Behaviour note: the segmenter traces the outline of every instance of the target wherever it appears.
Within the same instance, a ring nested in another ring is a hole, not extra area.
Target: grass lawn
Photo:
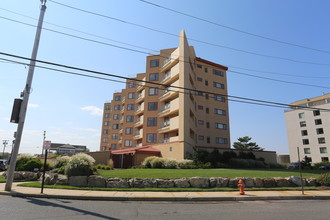
[[[230,178],[239,177],[257,177],[262,178],[279,177],[300,176],[298,170],[263,170],[241,169],[124,169],[120,170],[98,170],[100,176],[108,178],[110,177],[127,178],[166,178],[171,179],[175,178],[192,177],[226,177]],[[312,177],[316,178],[320,173],[328,172],[321,170],[303,170],[303,178],[308,178]]]
[[[1,174],[0,177],[0,183],[6,182],[6,180]]]
[[[77,187],[62,185],[45,185],[44,188],[62,189],[75,190],[85,190],[106,191],[143,191],[158,192],[156,191],[165,192],[186,192],[199,191],[199,192],[203,191],[207,192],[208,191],[212,192],[213,191],[238,191],[238,189],[225,187],[219,188],[105,188],[83,187]],[[292,190],[301,190],[301,187],[275,187],[273,188],[245,188],[245,191],[271,191]],[[36,182],[22,183],[17,186],[32,187],[41,188],[41,184],[37,181]],[[304,187],[305,190],[317,190],[317,187]]]

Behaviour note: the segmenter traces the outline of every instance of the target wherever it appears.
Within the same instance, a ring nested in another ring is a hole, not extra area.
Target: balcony
[[[121,128],[119,131],[120,135],[121,134],[123,133],[123,129]]]
[[[144,111],[144,103],[140,104],[142,105],[137,106],[136,110],[135,111],[135,115],[141,115]]]
[[[167,85],[169,85],[176,81],[178,78],[179,80],[179,69],[178,65],[174,67],[170,70],[172,71],[167,72],[163,77],[160,83]]]
[[[145,82],[139,82],[137,87],[136,91],[139,92],[143,90],[145,85]],[[142,81],[146,81],[146,77],[145,76],[142,80]]]
[[[177,113],[179,110],[179,98],[177,98],[171,101],[171,102],[166,104],[161,108],[159,113],[158,114],[159,117],[164,117],[171,114]]]
[[[137,103],[143,102],[145,97],[145,90],[140,93],[139,92],[135,101]]]
[[[158,130],[159,133],[163,133],[168,132],[175,130],[178,130],[179,128],[179,116],[177,116],[172,118],[171,118],[167,121],[163,122],[160,126]]]
[[[139,127],[143,125],[143,115],[137,118],[134,126],[137,127]]]
[[[175,137],[166,138],[159,141],[161,143],[167,143],[174,142],[179,140],[179,137],[177,136],[173,136]]]
[[[126,103],[125,102],[125,97],[123,97],[122,100],[122,104]]]
[[[121,144],[122,143],[122,139],[121,135],[118,139],[118,144]]]
[[[178,55],[174,55],[172,52],[172,55],[165,60],[160,68],[160,72],[166,72],[164,71],[168,70],[178,63],[179,63],[179,57]]]
[[[134,146],[136,147],[141,147],[142,145],[142,143],[139,143]]]
[[[120,112],[122,115],[124,113],[125,109],[125,107],[123,106]]]
[[[159,98],[160,102],[161,101],[171,100],[178,96],[179,92],[179,91],[176,90],[178,89],[169,88],[171,89],[165,89],[162,94]],[[171,85],[175,86],[179,86],[179,84],[177,80],[174,84]]]
[[[136,140],[137,139],[142,139],[143,135],[143,129],[139,129],[141,130],[136,131],[133,138]]]

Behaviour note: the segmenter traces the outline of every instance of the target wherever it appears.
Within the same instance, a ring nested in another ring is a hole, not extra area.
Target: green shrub
[[[231,158],[228,162],[229,167],[230,165],[230,168],[249,168],[249,162],[245,159],[232,158],[232,160]]]
[[[24,164],[28,162],[29,160],[33,158],[31,154],[21,154],[17,157],[16,166],[15,170],[20,171],[24,171],[25,167],[24,169]]]
[[[40,170],[42,166],[42,162],[38,159],[37,158],[33,158],[32,155],[28,154],[22,154],[18,156],[16,164],[16,170],[19,171],[34,171],[35,167],[36,168],[39,170]]]
[[[71,157],[65,168],[65,174],[69,176],[88,176],[92,174],[93,174],[93,165],[95,162],[94,158],[88,155],[83,153],[79,153]]]
[[[276,163],[268,163],[267,166],[268,168],[273,169],[285,169],[286,167],[287,166]]]
[[[154,158],[154,159],[150,161],[151,168],[164,168],[164,159],[159,157],[158,157]]]
[[[178,165],[178,162],[176,160],[172,159],[164,159],[164,164],[163,164],[165,169],[176,169]]]
[[[57,157],[55,161],[54,168],[62,168],[60,167],[66,166],[70,159],[70,157],[68,156],[61,156]]]
[[[324,173],[319,175],[317,178],[317,182],[321,185],[326,186],[330,186],[330,172],[326,173]]]
[[[63,166],[59,168],[54,168],[53,171],[54,172],[61,174],[65,174],[65,166]]]
[[[193,169],[191,168],[195,167],[194,162],[193,160],[181,160],[183,161],[179,161],[178,164],[178,168],[183,169]]]
[[[326,161],[322,162],[314,163],[313,167],[314,169],[318,169],[322,166],[330,166],[330,162]]]
[[[160,158],[159,157],[153,156],[149,157],[146,157],[142,163],[142,167],[143,166],[146,168],[151,168],[151,161],[156,158]]]

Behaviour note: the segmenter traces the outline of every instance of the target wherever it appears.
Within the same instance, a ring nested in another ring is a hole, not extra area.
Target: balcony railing
[[[160,107],[160,112],[166,111],[165,110],[170,108],[170,103],[166,103],[168,104],[165,104],[165,107],[164,105],[161,109]]]
[[[165,66],[166,64],[172,60],[172,58],[170,57],[166,59],[163,63],[161,67],[161,68]]]
[[[170,120],[166,121],[160,124],[160,128],[162,128],[170,126],[170,121],[168,121]]]
[[[162,81],[163,81],[171,75],[171,72],[168,72],[163,76]]]
[[[170,141],[170,139],[168,138],[166,138],[159,141],[161,143],[169,143]]]

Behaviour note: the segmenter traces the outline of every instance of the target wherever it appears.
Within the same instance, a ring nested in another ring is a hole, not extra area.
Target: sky
[[[180,30],[184,29],[190,45],[194,46],[197,56],[229,67],[227,74],[228,95],[289,104],[295,101],[318,96],[329,92],[330,46],[329,15],[330,2],[326,0],[313,1],[309,0],[279,0],[275,1],[255,0],[187,0],[147,1],[209,21],[204,21],[163,9],[139,0],[106,0],[92,1],[56,0],[48,1],[43,27],[48,29],[42,31],[37,59],[46,61],[119,75],[132,77],[139,73],[145,72],[147,54],[157,54],[160,49],[173,48],[178,46]],[[43,139],[43,131],[46,131],[46,139],[56,143],[64,143],[85,145],[92,151],[99,150],[102,119],[103,103],[112,99],[112,94],[121,90],[126,85],[121,83],[73,75],[61,72],[37,68],[35,70],[23,134],[19,153],[41,154]],[[249,136],[263,148],[282,154],[288,153],[288,148],[283,108],[256,105],[229,101],[229,108],[231,143],[243,136]],[[40,6],[40,0],[2,0],[0,7],[0,52],[27,57],[31,56]],[[14,98],[19,98],[26,82],[28,66],[0,60],[0,140],[12,140],[18,125],[9,122]],[[61,3],[93,13],[87,13],[57,4]],[[0,55],[0,59],[22,60]],[[8,153],[11,149],[11,144],[4,150]],[[256,77],[266,77],[276,80],[270,80]],[[18,22],[34,25],[30,26]]]

